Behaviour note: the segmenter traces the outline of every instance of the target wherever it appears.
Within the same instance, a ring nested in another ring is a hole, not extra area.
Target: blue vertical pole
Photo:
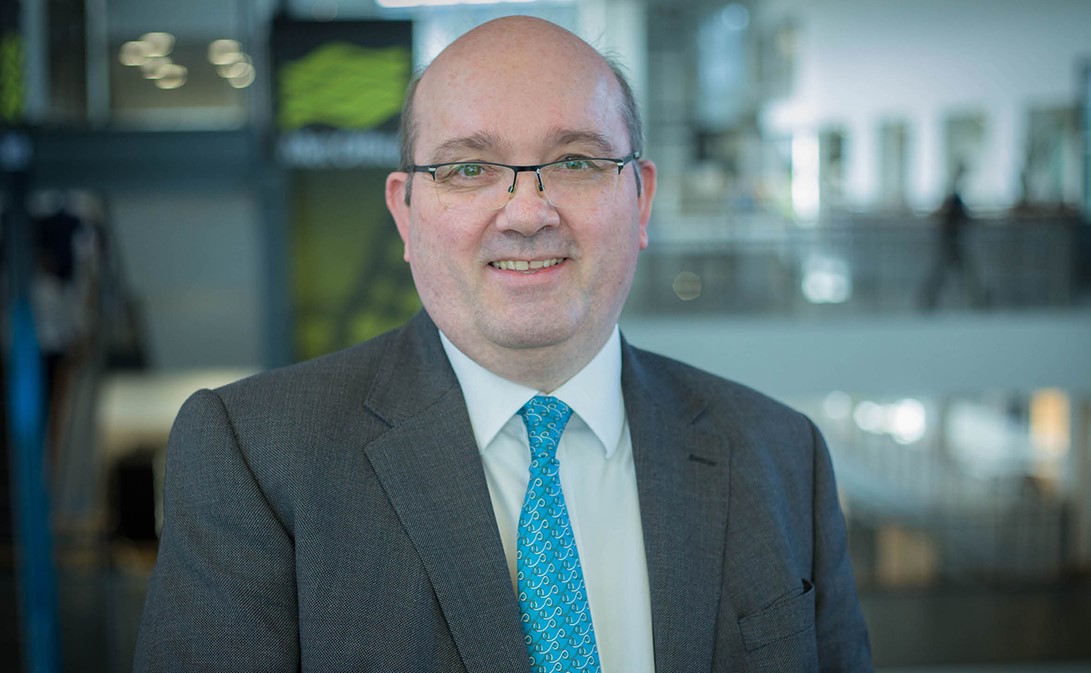
[[[57,673],[60,669],[58,646],[57,599],[44,453],[44,433],[46,410],[42,368],[31,308],[26,296],[14,297],[8,319],[11,330],[11,348],[8,362],[9,384],[9,424],[12,440],[11,455],[17,562],[23,634],[25,670],[29,673]]]
[[[32,226],[26,207],[32,149],[30,138],[25,131],[25,36],[21,34],[22,7],[20,0],[0,1],[0,197],[4,244],[3,268],[7,276],[7,293],[4,304],[9,335],[5,362],[11,493],[24,670],[30,673],[59,673],[60,660],[56,582],[45,458],[46,399],[41,357],[31,306],[31,281],[36,260]]]
[[[45,460],[45,433],[47,410],[42,362],[31,306],[30,287],[36,257],[31,220],[26,210],[27,176],[31,155],[31,143],[26,132],[9,129],[0,131],[0,173],[4,207],[5,269],[8,275],[7,321],[10,331],[6,363],[13,519],[24,667],[26,673],[60,673],[58,608],[47,474]]]

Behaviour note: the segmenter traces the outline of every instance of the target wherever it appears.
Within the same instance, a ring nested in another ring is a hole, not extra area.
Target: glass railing
[[[630,315],[731,314],[770,315],[832,315],[859,313],[1060,307],[1070,306],[1081,294],[1079,251],[1091,228],[1073,216],[978,218],[961,230],[956,240],[944,236],[936,220],[926,218],[856,217],[807,228],[786,221],[764,219],[729,223],[713,219],[691,220],[652,228],[652,243],[641,259],[627,309]]]

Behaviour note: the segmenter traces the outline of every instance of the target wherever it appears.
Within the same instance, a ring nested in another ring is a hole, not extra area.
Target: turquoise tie
[[[557,398],[537,395],[518,412],[527,426],[531,456],[528,487],[519,522],[517,557],[517,585],[524,633],[532,670],[536,673],[599,672],[600,667],[592,621],[578,552],[562,490],[556,453],[560,437],[572,413],[571,409]]]

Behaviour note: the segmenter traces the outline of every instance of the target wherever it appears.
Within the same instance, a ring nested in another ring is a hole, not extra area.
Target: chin
[[[531,349],[552,347],[567,341],[571,333],[562,334],[555,330],[544,332],[540,330],[533,332],[515,332],[509,330],[495,335],[494,342],[509,349]]]
[[[509,321],[489,325],[487,329],[492,341],[506,348],[517,349],[543,348],[557,345],[569,340],[578,330],[578,321],[564,321],[552,320],[547,316],[538,315],[528,318],[513,318]]]

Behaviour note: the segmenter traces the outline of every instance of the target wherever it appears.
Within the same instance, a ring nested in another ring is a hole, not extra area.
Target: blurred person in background
[[[403,113],[403,169],[388,176],[386,196],[425,310],[398,330],[338,353],[194,395],[180,411],[169,444],[163,534],[143,617],[135,670],[420,671],[871,671],[869,646],[846,549],[845,532],[827,449],[811,421],[752,390],[628,345],[616,325],[648,233],[657,168],[641,156],[642,132],[635,100],[620,70],[578,37],[538,18],[508,17],[484,24],[456,40],[411,84]]]
[[[972,221],[962,196],[962,185],[966,172],[965,164],[960,164],[955,172],[950,190],[935,215],[938,223],[935,254],[931,270],[922,287],[921,304],[926,311],[937,309],[942,291],[949,277],[953,277],[962,284],[960,288],[970,306],[977,308],[988,306],[988,294],[966,251],[965,233]]]
[[[48,415],[46,443],[51,467],[55,466],[66,429],[77,375],[93,358],[100,308],[98,304],[101,281],[101,250],[97,226],[71,211],[65,195],[55,207],[35,219],[35,267],[31,283],[31,297],[36,331],[42,353],[43,369]]]

